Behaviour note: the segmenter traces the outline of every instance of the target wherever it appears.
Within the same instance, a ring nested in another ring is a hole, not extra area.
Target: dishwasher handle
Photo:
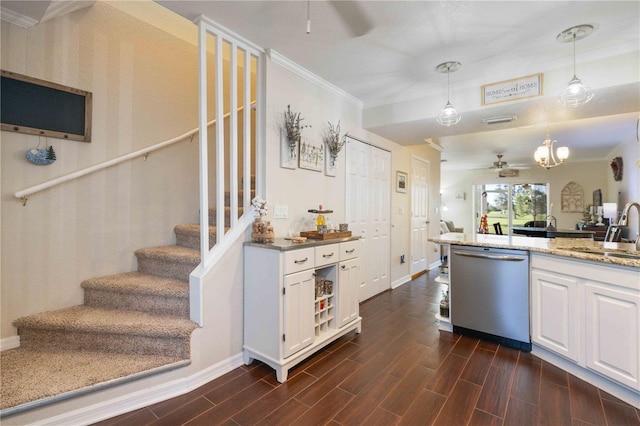
[[[457,251],[455,251],[454,254],[462,256],[476,258],[492,260],[509,261],[523,261],[527,259],[521,257],[517,257],[505,255],[493,255],[477,253]]]

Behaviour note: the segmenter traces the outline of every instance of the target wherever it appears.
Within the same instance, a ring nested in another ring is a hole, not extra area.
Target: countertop
[[[244,246],[256,247],[275,250],[284,251],[294,250],[339,243],[359,240],[361,236],[352,236],[345,238],[339,238],[322,240],[314,239],[307,239],[306,242],[300,243],[295,243],[288,239],[280,238],[276,238],[273,243],[244,242]]]
[[[543,238],[514,235],[510,236],[505,235],[479,234],[447,233],[435,238],[428,238],[429,241],[439,244],[452,244],[525,250],[590,261],[606,264],[631,267],[640,269],[640,259],[632,259],[606,256],[602,255],[573,251],[569,249],[578,248],[602,250],[635,251],[635,245],[631,243],[600,242],[582,238]]]

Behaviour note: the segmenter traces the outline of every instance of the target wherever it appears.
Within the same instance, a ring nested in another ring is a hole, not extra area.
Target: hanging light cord
[[[573,37],[573,56],[574,74],[574,79],[576,76],[576,31],[575,29],[572,33]]]
[[[307,24],[306,33],[309,34],[310,34],[311,30],[310,9],[310,0],[308,0],[307,3]]]

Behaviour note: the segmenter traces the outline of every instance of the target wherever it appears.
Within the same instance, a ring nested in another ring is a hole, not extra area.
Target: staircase
[[[190,365],[190,340],[192,331],[198,326],[189,319],[189,274],[200,262],[200,226],[195,223],[175,226],[176,245],[142,248],[135,251],[137,271],[89,279],[81,283],[84,293],[84,305],[25,316],[14,321],[20,336],[20,347],[2,352],[1,365],[2,389],[0,403],[0,415],[4,416],[158,373]],[[209,213],[211,245],[216,241],[216,209],[210,209]],[[230,224],[228,207],[224,221]]]

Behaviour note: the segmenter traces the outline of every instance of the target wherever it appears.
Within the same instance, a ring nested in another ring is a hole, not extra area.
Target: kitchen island
[[[449,233],[428,240],[444,246],[466,246],[526,250],[530,256],[529,299],[530,330],[533,354],[633,405],[640,409],[640,257],[633,244],[601,242],[583,239],[557,238],[553,239],[518,236]],[[452,319],[442,319],[445,330],[457,323],[452,309]],[[451,307],[456,305],[455,290],[449,299]],[[450,269],[449,274],[454,278],[456,270]]]

